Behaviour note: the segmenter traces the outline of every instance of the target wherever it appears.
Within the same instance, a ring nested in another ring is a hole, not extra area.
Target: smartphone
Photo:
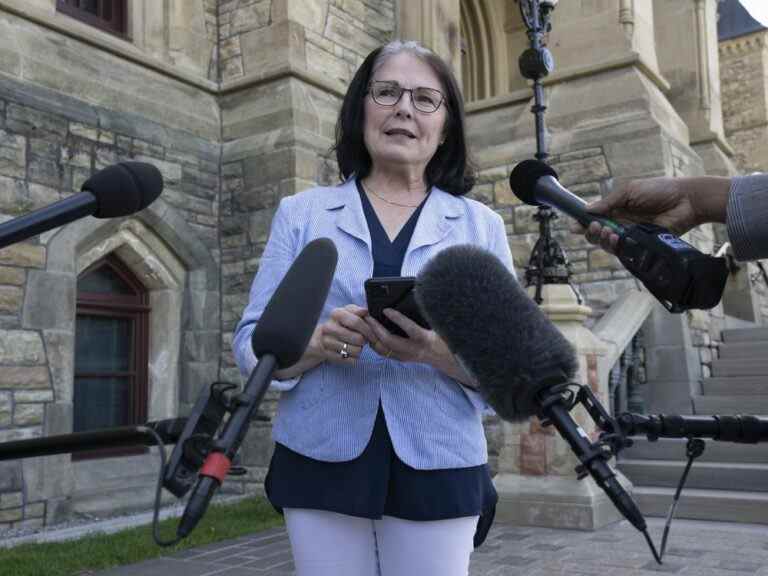
[[[387,318],[383,313],[384,308],[393,308],[426,329],[430,329],[428,322],[424,319],[415,300],[413,293],[415,282],[415,277],[374,277],[365,281],[364,285],[369,313],[386,328],[394,334],[404,337],[408,337],[406,333],[398,326]]]

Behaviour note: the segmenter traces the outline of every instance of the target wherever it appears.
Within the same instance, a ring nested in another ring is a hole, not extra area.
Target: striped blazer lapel
[[[436,187],[434,187],[422,211],[411,239],[407,254],[425,246],[430,246],[439,242],[448,235],[457,220],[461,215],[459,207],[460,200]]]
[[[345,183],[329,190],[325,209],[337,212],[336,223],[337,227],[344,232],[364,242],[370,250],[371,244],[371,238],[354,177],[350,177]]]

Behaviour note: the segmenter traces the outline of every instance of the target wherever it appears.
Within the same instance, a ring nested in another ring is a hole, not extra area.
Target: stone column
[[[398,3],[398,21],[397,36],[404,40],[417,40],[437,53],[449,63],[460,81],[461,59],[460,32],[459,26],[460,2],[456,0],[423,0],[420,2],[402,1]]]
[[[518,524],[592,530],[622,518],[605,494],[590,477],[578,481],[574,468],[580,463],[567,444],[552,426],[543,428],[536,417],[522,424],[503,423],[502,440],[498,464],[499,473],[494,480],[500,498],[497,510],[497,518]],[[546,285],[543,291],[542,311],[556,324],[576,350],[579,368],[574,381],[588,385],[603,404],[607,405],[608,393],[607,384],[600,384],[597,370],[598,356],[605,354],[608,348],[583,325],[591,311],[589,307],[579,304],[573,291],[567,285]],[[584,431],[592,437],[596,435],[596,427],[584,409],[579,407],[570,412]],[[627,487],[629,482],[617,472],[620,481]]]
[[[661,70],[671,87],[667,97],[688,126],[690,134],[690,144],[703,159],[705,173],[728,176],[736,173],[736,168],[732,160],[733,150],[725,138],[721,100],[717,28],[717,0],[662,0],[654,4],[654,16],[658,58]]]

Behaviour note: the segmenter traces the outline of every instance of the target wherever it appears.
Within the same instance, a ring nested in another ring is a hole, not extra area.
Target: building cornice
[[[171,78],[204,91],[210,94],[217,94],[219,90],[218,83],[177,68],[166,63],[141,51],[129,41],[102,31],[64,15],[58,16],[53,16],[31,6],[24,0],[0,0],[0,12],[4,11],[84,43],[135,63]]]
[[[766,46],[766,41],[768,38],[768,30],[763,30],[751,34],[719,42],[719,52],[721,56],[726,56],[737,55],[750,53],[762,49]]]

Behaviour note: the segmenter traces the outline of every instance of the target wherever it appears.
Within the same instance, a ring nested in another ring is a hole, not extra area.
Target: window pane
[[[128,318],[93,316],[95,315],[78,315],[76,322],[76,340],[75,373],[125,372],[131,369],[132,341],[133,320]]]
[[[78,279],[78,291],[82,292],[99,293],[111,293],[127,295],[134,295],[135,291],[124,281],[120,278],[110,266],[102,266]]]
[[[130,380],[126,378],[76,378],[74,388],[74,417],[73,428],[75,432],[107,427],[123,426],[131,423],[130,404]]]
[[[97,4],[98,4],[97,0],[80,0],[80,9],[98,16],[98,9]]]

